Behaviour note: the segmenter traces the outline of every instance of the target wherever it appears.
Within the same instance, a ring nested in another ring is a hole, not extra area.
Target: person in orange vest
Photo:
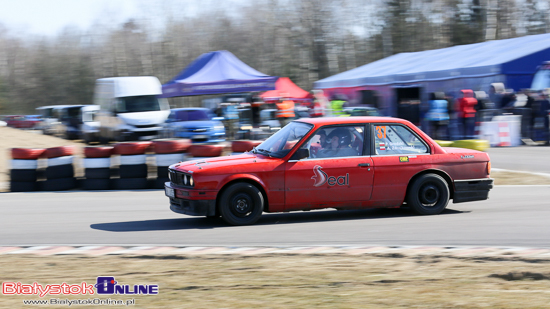
[[[289,99],[287,94],[281,94],[281,97],[278,103],[276,103],[277,107],[277,112],[276,116],[280,122],[281,123],[281,127],[283,127],[296,117],[295,116],[294,109],[295,105],[293,101]]]

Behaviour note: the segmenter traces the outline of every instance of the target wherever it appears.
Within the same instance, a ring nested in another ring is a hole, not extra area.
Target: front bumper
[[[172,186],[171,182],[165,182],[165,195],[169,198],[170,204],[170,208],[172,211],[177,213],[195,216],[214,216],[216,213],[216,199],[190,199],[178,197],[175,193],[173,197],[167,194],[169,188],[175,192],[180,189],[176,187]]]
[[[489,191],[493,188],[493,182],[494,180],[490,178],[485,179],[456,180],[455,179],[454,184],[455,190],[453,199],[453,203],[457,203],[468,202],[473,201],[484,200],[488,199],[488,195]]]

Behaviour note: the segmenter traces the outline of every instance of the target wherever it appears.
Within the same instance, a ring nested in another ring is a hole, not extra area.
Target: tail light
[[[487,162],[487,174],[490,175],[491,169],[491,162],[489,162],[491,161]]]

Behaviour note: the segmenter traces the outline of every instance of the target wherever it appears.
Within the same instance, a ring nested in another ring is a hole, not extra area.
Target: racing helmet
[[[352,136],[351,132],[347,129],[343,128],[336,128],[327,136],[327,140],[331,140],[335,135],[339,138],[338,143],[339,147],[343,147],[347,146],[351,144]]]

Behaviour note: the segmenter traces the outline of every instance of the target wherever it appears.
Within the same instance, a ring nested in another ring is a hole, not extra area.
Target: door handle
[[[370,163],[359,163],[358,166],[361,167],[369,167],[370,165]]]

